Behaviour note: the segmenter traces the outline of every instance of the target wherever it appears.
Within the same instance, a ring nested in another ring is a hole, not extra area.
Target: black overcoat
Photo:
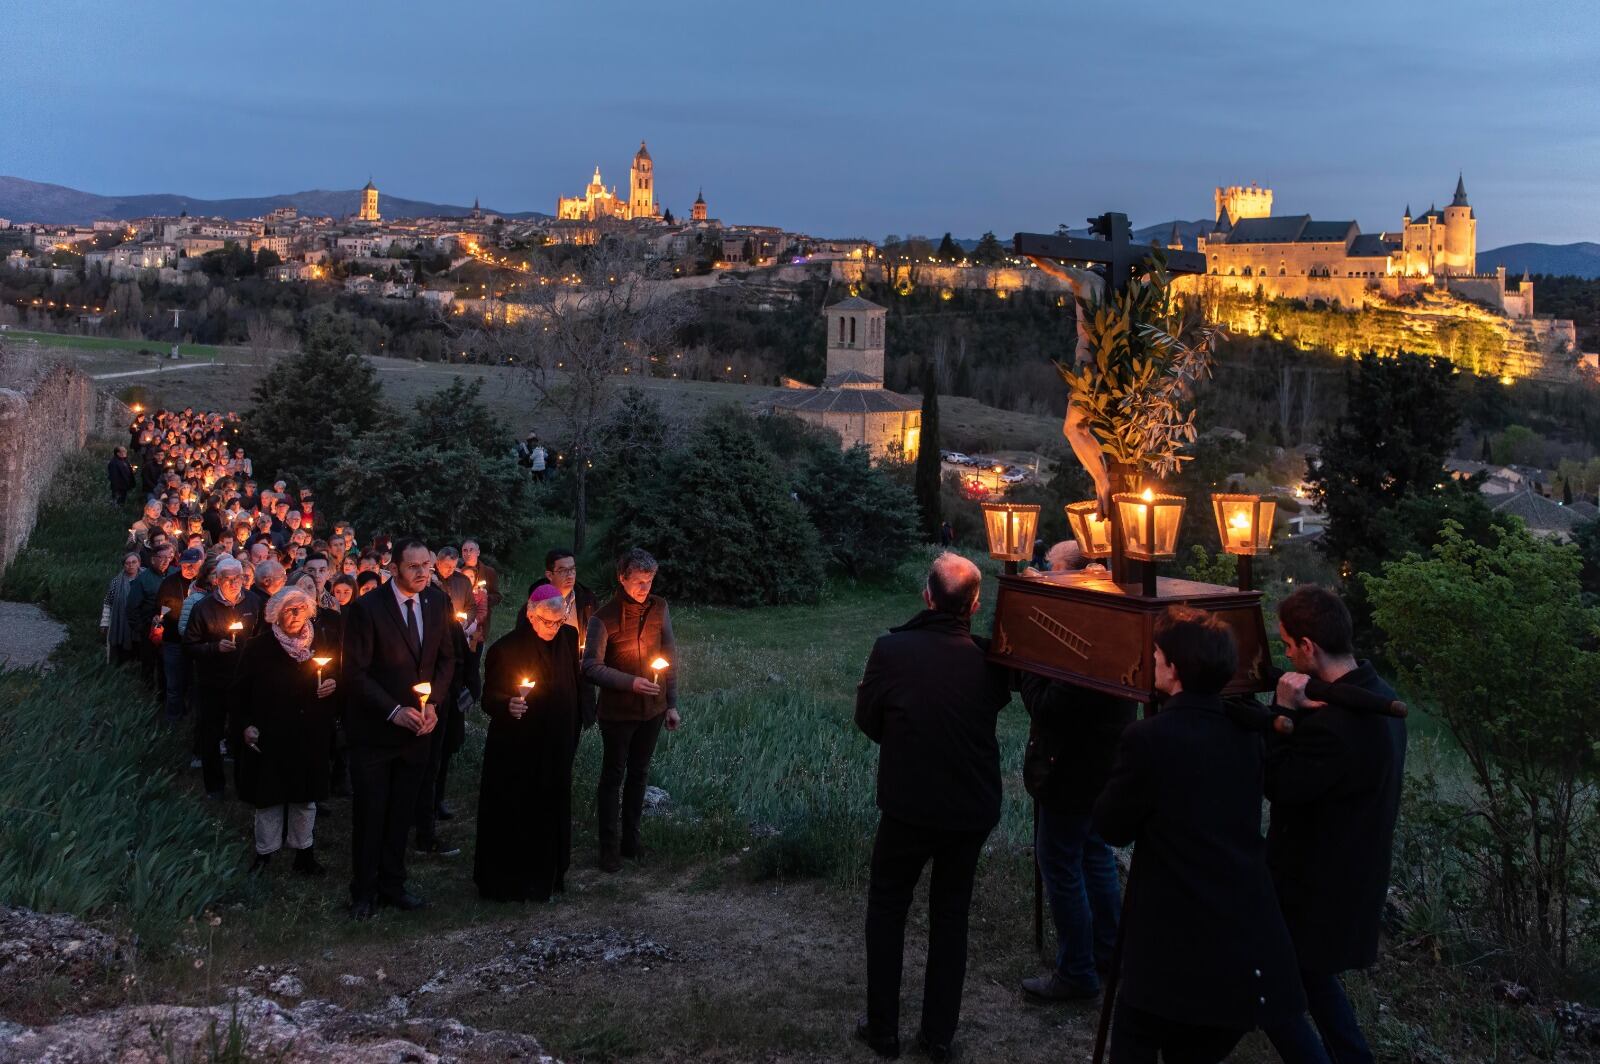
[[[384,584],[342,610],[346,732],[351,747],[402,747],[410,757],[425,757],[432,734],[417,735],[388,719],[395,706],[420,706],[413,686],[426,681],[432,685],[434,707],[449,690],[455,667],[455,642],[451,632],[448,599],[436,588],[425,588],[419,595],[422,613],[423,640],[419,651],[411,648],[392,585]]]
[[[877,780],[877,805],[884,814],[912,825],[962,832],[989,831],[999,821],[1001,800],[1001,778],[996,727],[998,712],[1010,701],[1009,672],[986,662],[986,642],[972,636],[968,621],[943,612],[926,610],[875,641],[857,692],[855,719],[859,729],[880,746]]]
[[[1272,887],[1262,829],[1264,754],[1261,736],[1238,728],[1225,714],[1220,697],[1180,694],[1168,700],[1157,714],[1129,725],[1123,732],[1110,777],[1094,808],[1094,825],[1103,840],[1118,847],[1135,842],[1134,865],[1127,881],[1121,994],[1128,1005],[1182,1023],[1246,1030],[1289,1019],[1304,1011],[1305,1001],[1294,951]]]
[[[530,629],[510,632],[488,648],[482,707],[491,719],[483,755],[474,878],[482,895],[497,900],[545,900],[564,887],[564,875],[570,863],[572,764],[581,728],[580,677],[575,631],[564,624],[548,643]],[[529,708],[520,720],[512,718],[507,707],[523,678],[537,681],[526,699]]]
[[[241,796],[261,808],[287,803],[317,802],[326,799],[330,785],[330,749],[337,710],[336,698],[317,698],[317,669],[313,661],[295,662],[282,647],[269,625],[243,648],[230,699],[240,743],[238,758]],[[338,633],[316,628],[311,657],[326,656],[335,658],[323,671],[323,678],[340,680]],[[243,731],[251,725],[259,729],[258,754],[242,744]]]
[[[1272,803],[1268,855],[1280,903],[1303,968],[1328,974],[1371,966],[1376,960],[1380,921],[1387,893],[1393,838],[1403,782],[1407,734],[1404,720],[1330,706],[1295,714],[1297,724],[1292,735],[1268,740],[1266,795]],[[1339,681],[1394,699],[1395,693],[1366,661]]]

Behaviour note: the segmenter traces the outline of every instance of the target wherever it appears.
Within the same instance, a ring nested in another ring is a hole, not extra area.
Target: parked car
[[[972,464],[972,459],[968,456],[961,452],[951,451],[941,451],[941,457],[943,461],[960,465],[968,465]]]

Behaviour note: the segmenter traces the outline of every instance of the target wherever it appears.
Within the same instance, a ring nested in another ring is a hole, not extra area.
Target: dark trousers
[[[912,825],[884,815],[880,819],[872,853],[866,923],[867,980],[867,1020],[873,1038],[897,1037],[906,923],[915,888],[926,865],[932,864],[929,894],[929,932],[920,1030],[933,1044],[949,1044],[958,1022],[966,966],[969,910],[978,860],[989,831],[951,831]]]
[[[226,692],[221,689],[197,689],[195,693],[195,751],[200,760],[204,787],[207,795],[221,795],[225,789],[224,759],[220,747],[226,730],[227,714]]]
[[[1274,1047],[1285,1061],[1308,1060],[1330,1060],[1335,1064],[1373,1064],[1375,1058],[1360,1029],[1337,974],[1314,973],[1302,970],[1301,976],[1315,1033],[1301,1017],[1298,1024],[1267,1032]]]
[[[357,901],[382,895],[392,897],[403,894],[406,880],[405,849],[426,765],[429,747],[420,741],[397,747],[353,746],[347,751],[353,790],[352,813],[352,898]]]
[[[1109,969],[1115,947],[1120,911],[1120,882],[1113,850],[1093,832],[1090,815],[1058,812],[1041,802],[1035,847],[1057,934],[1056,969],[1060,979],[1091,989],[1099,985],[1098,973]]]
[[[419,847],[428,847],[436,840],[437,810],[436,788],[438,787],[444,756],[446,727],[444,717],[447,710],[439,710],[440,721],[427,738],[427,756],[424,762],[415,797],[412,817],[416,831],[416,842]]]
[[[139,655],[141,675],[147,686],[156,691],[158,696],[158,703],[164,706],[165,700],[165,669],[161,657],[162,648],[146,639],[140,639],[137,644]]]
[[[647,721],[601,721],[599,725],[603,744],[603,759],[598,788],[599,840],[602,853],[617,851],[629,856],[637,852],[645,789],[647,784],[649,764],[665,720],[663,714]]]
[[[1118,1002],[1114,1008],[1109,1057],[1111,1064],[1157,1064],[1158,1059],[1166,1064],[1215,1064],[1225,1059],[1248,1031],[1209,1027],[1175,1021]]]
[[[192,663],[184,652],[181,642],[164,643],[161,650],[165,680],[165,711],[168,722],[175,722],[183,718],[188,711],[188,700]],[[199,754],[198,747],[194,753]]]

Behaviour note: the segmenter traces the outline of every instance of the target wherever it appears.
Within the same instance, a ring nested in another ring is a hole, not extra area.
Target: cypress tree
[[[929,541],[937,541],[942,520],[941,503],[941,484],[942,470],[940,449],[937,377],[932,360],[928,360],[923,372],[920,443],[915,470],[915,491],[922,532]]]

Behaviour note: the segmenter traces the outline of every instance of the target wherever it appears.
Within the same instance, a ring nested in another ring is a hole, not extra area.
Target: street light
[[[1176,556],[1177,536],[1186,501],[1182,496],[1158,493],[1149,487],[1140,493],[1118,493],[1112,497],[1117,510],[1125,557],[1144,562],[1143,589],[1145,595],[1153,597],[1157,594],[1156,577],[1156,562],[1172,560]]]
[[[1223,494],[1212,495],[1213,510],[1219,537],[1224,552],[1238,557],[1238,586],[1240,590],[1251,590],[1253,557],[1270,551],[1277,502],[1254,494]]]
[[[1040,506],[1035,504],[985,502],[981,504],[991,557],[1003,561],[1008,575],[1016,575],[1020,562],[1031,560]]]

